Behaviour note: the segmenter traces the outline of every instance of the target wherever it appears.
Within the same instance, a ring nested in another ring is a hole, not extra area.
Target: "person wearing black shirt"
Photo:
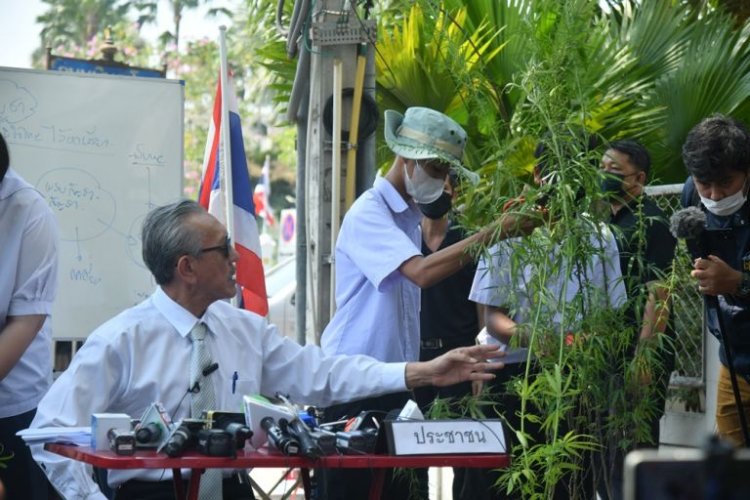
[[[468,299],[476,268],[476,262],[470,262],[456,273],[429,287],[423,289],[421,293],[420,328],[420,361],[430,360],[456,347],[474,345],[476,336],[480,328],[478,305]],[[462,229],[454,223],[450,216],[450,212],[457,195],[458,177],[451,171],[446,181],[443,194],[434,203],[418,205],[424,216],[421,223],[422,233],[421,251],[425,257],[464,239],[466,235]],[[451,404],[456,405],[463,396],[471,394],[472,388],[470,381],[451,386],[441,387],[426,386],[414,390],[414,395],[421,410],[424,414],[436,398],[451,398]],[[453,498],[457,500],[474,497],[463,495],[465,469],[454,467]]]
[[[633,340],[632,349],[633,354],[647,343],[653,343],[657,355],[654,369],[640,378],[641,384],[651,384],[651,390],[644,392],[654,398],[654,413],[650,419],[650,440],[634,444],[636,448],[659,446],[659,421],[663,414],[670,374],[674,367],[675,354],[673,347],[674,333],[669,320],[669,298],[666,289],[658,285],[661,279],[667,274],[674,256],[676,241],[670,232],[664,212],[643,191],[649,176],[651,163],[649,152],[635,140],[619,140],[611,143],[602,158],[602,168],[606,175],[602,184],[603,191],[607,194],[610,207],[610,223],[618,228],[615,232],[620,258],[620,266],[629,299],[627,313],[638,333]],[[622,498],[622,466],[623,450],[610,450],[615,456],[615,464],[612,471],[612,488],[613,498]],[[660,340],[657,335],[665,335]]]

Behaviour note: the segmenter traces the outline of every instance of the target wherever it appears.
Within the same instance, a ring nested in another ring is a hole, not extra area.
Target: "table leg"
[[[198,500],[199,494],[199,489],[201,476],[206,469],[191,469],[191,475],[189,483],[188,491],[187,500]]]
[[[386,469],[382,468],[373,468],[373,473],[370,493],[369,500],[380,500],[384,484]]]
[[[181,468],[172,468],[173,476],[173,481],[175,493],[175,499],[185,499],[185,495],[181,473]]]
[[[302,468],[300,471],[303,484],[304,494],[304,499],[309,500],[311,493],[311,486],[310,471],[306,468]]]

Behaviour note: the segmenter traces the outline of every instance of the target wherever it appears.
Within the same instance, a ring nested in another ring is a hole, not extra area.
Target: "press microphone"
[[[282,426],[278,425],[274,419],[269,416],[262,419],[260,423],[261,427],[266,433],[269,441],[280,451],[285,455],[291,456],[299,454],[300,448],[299,442],[293,437],[288,434]],[[285,420],[281,419],[279,423]]]
[[[670,231],[677,239],[684,239],[691,253],[699,255],[703,259],[707,258],[709,253],[709,236],[706,226],[706,215],[702,210],[697,207],[691,206],[680,210],[674,213],[670,218]]]
[[[281,424],[286,420],[284,419],[279,419],[279,425],[282,429],[286,426],[290,430],[292,435],[297,438],[300,448],[300,452],[303,456],[314,459],[320,457],[323,453],[322,451],[311,435],[309,429],[305,423],[297,417],[295,417],[284,425]]]

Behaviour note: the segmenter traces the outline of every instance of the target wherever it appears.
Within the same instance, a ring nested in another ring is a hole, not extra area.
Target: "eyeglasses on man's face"
[[[204,248],[200,250],[200,253],[204,253],[212,251],[217,251],[221,253],[225,258],[229,257],[232,247],[231,237],[227,236],[224,243],[221,245]]]

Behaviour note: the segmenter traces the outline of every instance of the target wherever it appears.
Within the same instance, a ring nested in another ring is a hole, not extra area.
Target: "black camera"
[[[133,455],[135,451],[136,440],[133,431],[129,429],[123,429],[111,428],[107,433],[110,448],[116,455]]]
[[[228,433],[231,437],[235,445],[236,450],[244,448],[246,441],[251,438],[253,433],[245,423],[245,417],[243,413],[234,412],[212,411],[204,411],[203,416],[208,422],[208,427],[212,429],[219,429]]]
[[[349,431],[336,432],[336,445],[344,454],[369,454],[375,452],[378,434],[378,429],[374,428],[368,428]]]
[[[197,438],[197,448],[200,453],[210,456],[236,456],[236,447],[232,436],[227,431],[220,429],[215,429],[205,428],[198,431]]]
[[[163,431],[161,426],[154,422],[151,422],[144,425],[139,425],[135,431],[135,440],[138,445],[146,447],[151,446],[155,446],[161,440]]]
[[[182,455],[185,451],[196,448],[198,439],[197,438],[198,432],[206,426],[206,421],[201,419],[183,419],[170,435],[164,445],[163,449],[166,454],[171,457],[176,457]]]
[[[337,453],[336,442],[337,441],[335,433],[319,429],[310,430],[310,435],[316,443],[322,455],[332,455]]]

